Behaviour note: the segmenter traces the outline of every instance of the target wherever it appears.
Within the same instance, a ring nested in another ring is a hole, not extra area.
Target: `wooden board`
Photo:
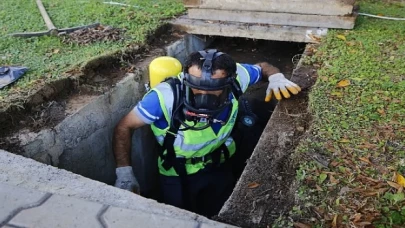
[[[303,27],[290,26],[268,25],[251,24],[236,22],[221,22],[221,23],[203,20],[191,19],[186,16],[183,16],[172,21],[171,24],[173,25],[174,29],[186,32],[192,34],[229,37],[242,37],[256,39],[297,42],[314,43],[318,43],[321,36],[326,35],[327,31],[327,28]]]
[[[183,0],[185,7],[190,8],[212,9],[223,10],[236,10],[265,12],[286,13],[311,14],[324,15],[351,15],[352,13],[355,0]]]
[[[319,15],[294,14],[288,13],[279,13],[261,12],[245,11],[227,10],[205,9],[194,8],[196,9],[189,9],[188,14],[189,18],[195,19],[227,21],[250,23],[255,23],[279,25],[305,26],[308,27],[319,27],[334,28],[351,29],[354,27],[356,16],[341,16]]]

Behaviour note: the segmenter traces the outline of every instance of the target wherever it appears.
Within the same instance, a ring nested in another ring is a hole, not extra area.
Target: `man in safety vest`
[[[162,149],[158,162],[161,179],[162,195],[163,202],[207,216],[216,215],[233,190],[235,179],[227,161],[235,154],[235,143],[231,135],[232,129],[234,128],[238,111],[238,98],[249,87],[262,79],[269,80],[265,101],[270,101],[272,93],[278,101],[282,98],[281,94],[286,98],[290,97],[290,93],[296,94],[301,90],[299,86],[288,80],[284,76],[277,68],[265,62],[254,65],[237,63],[227,54],[213,50],[192,53],[186,60],[183,70],[177,77],[152,86],[152,88],[136,106],[117,125],[114,132],[113,147],[117,165],[116,173],[118,177],[114,186],[139,193],[139,185],[134,175],[130,162],[131,132],[147,124],[151,125],[154,134]],[[179,63],[174,59],[169,57],[152,63],[150,67],[150,74],[159,73],[165,73],[172,76],[180,70]]]

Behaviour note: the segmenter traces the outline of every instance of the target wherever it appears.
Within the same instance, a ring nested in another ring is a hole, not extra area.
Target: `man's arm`
[[[255,64],[261,67],[262,76],[262,80],[268,80],[269,82],[268,89],[267,87],[265,101],[268,102],[272,99],[271,98],[273,93],[274,95],[277,100],[281,100],[282,98],[281,94],[286,98],[290,98],[290,93],[295,94],[293,95],[297,94],[302,90],[299,86],[285,78],[283,74],[279,71],[279,69],[266,62],[263,62]]]
[[[137,129],[145,125],[146,125],[135,113],[132,109],[126,116],[121,119],[117,125],[114,130],[113,141],[113,149],[116,161],[117,168],[118,167],[131,166],[130,149],[131,151],[131,138],[133,130]]]
[[[131,148],[131,138],[133,130],[137,129],[145,124],[135,113],[132,109],[125,117],[121,119],[117,125],[114,130],[113,141],[113,149],[116,161],[117,166],[116,171],[117,178],[115,184],[116,187],[133,192],[139,194],[140,190],[139,184],[133,172],[131,164],[130,152]]]
[[[268,81],[268,77],[271,75],[278,73],[280,73],[280,70],[276,67],[266,62],[262,62],[255,64],[261,68],[261,72],[262,80],[264,81]]]

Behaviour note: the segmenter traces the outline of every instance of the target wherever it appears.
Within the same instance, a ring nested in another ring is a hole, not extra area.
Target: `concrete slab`
[[[281,41],[301,42],[310,43],[317,43],[320,41],[320,37],[326,35],[327,31],[327,28],[304,27],[289,26],[271,25],[250,24],[237,22],[217,22],[195,19],[191,19],[186,16],[182,16],[172,21],[173,27],[178,30],[192,34],[213,36],[234,37],[242,37],[255,39],[259,39]]]
[[[230,10],[256,11],[267,12],[290,13],[308,14],[327,15],[348,15],[352,13],[354,0],[223,0],[219,1],[215,0],[183,0],[184,4],[187,8],[202,8],[207,9]]]
[[[199,228],[230,228],[230,226],[226,224],[215,224],[215,225],[203,223]]]
[[[152,213],[147,211],[133,210],[104,205],[101,203],[87,201],[87,200],[53,194],[6,184],[0,182],[0,199],[6,199],[2,201],[0,213],[2,220],[0,220],[0,227],[9,227],[52,228],[57,227],[61,228],[80,227],[90,228],[103,227],[113,228],[138,227],[146,228],[163,227],[181,228],[200,227],[208,227],[230,228],[235,227],[229,225],[208,220],[203,222],[188,218],[184,219]]]
[[[139,211],[138,210],[135,214],[134,211],[120,208],[109,208],[101,217],[108,228],[131,228],[135,227],[150,228],[160,227],[171,228],[183,228],[198,227],[199,223],[193,220],[182,220],[169,217],[152,214]]]
[[[22,156],[16,155],[0,149],[0,183],[28,189],[60,195],[60,196],[71,197],[103,205],[132,210],[135,215],[138,212],[188,221],[196,222],[200,224],[204,223],[208,225],[216,226],[219,223],[198,215],[169,205],[161,204],[153,200],[148,199],[128,191],[122,190],[97,181],[92,180],[65,170],[58,169],[52,166],[43,164]],[[20,222],[27,222],[27,220],[17,220]],[[7,193],[15,191],[1,191]],[[73,202],[72,206],[76,205]]]
[[[97,218],[98,212],[102,209],[102,205],[100,204],[73,198],[62,197],[57,195],[53,195],[45,202],[40,206],[29,209],[23,210],[10,221],[9,220],[9,225],[20,227],[42,227],[40,228],[53,227],[78,227],[99,228],[101,225]]]
[[[356,16],[340,16],[318,15],[297,14],[285,13],[256,12],[248,11],[238,11],[211,9],[188,9],[188,15],[190,19],[198,19],[216,21],[227,21],[247,23],[255,23],[275,25],[300,26],[309,27],[339,28],[344,29],[352,29],[355,24]]]
[[[34,207],[41,204],[44,200],[47,195],[46,193],[38,193],[37,191],[30,189],[17,188],[13,186],[2,184],[0,184],[0,202],[2,202],[0,205],[0,227],[6,223],[16,214],[22,210],[28,208]]]

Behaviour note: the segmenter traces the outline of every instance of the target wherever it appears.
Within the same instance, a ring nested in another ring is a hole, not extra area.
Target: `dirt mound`
[[[79,45],[84,45],[96,42],[116,41],[120,41],[124,39],[124,38],[123,34],[125,33],[125,29],[114,28],[110,26],[101,26],[101,25],[95,28],[88,28],[74,31],[74,32],[62,36],[63,40],[62,41],[69,44],[74,43],[81,44]]]

